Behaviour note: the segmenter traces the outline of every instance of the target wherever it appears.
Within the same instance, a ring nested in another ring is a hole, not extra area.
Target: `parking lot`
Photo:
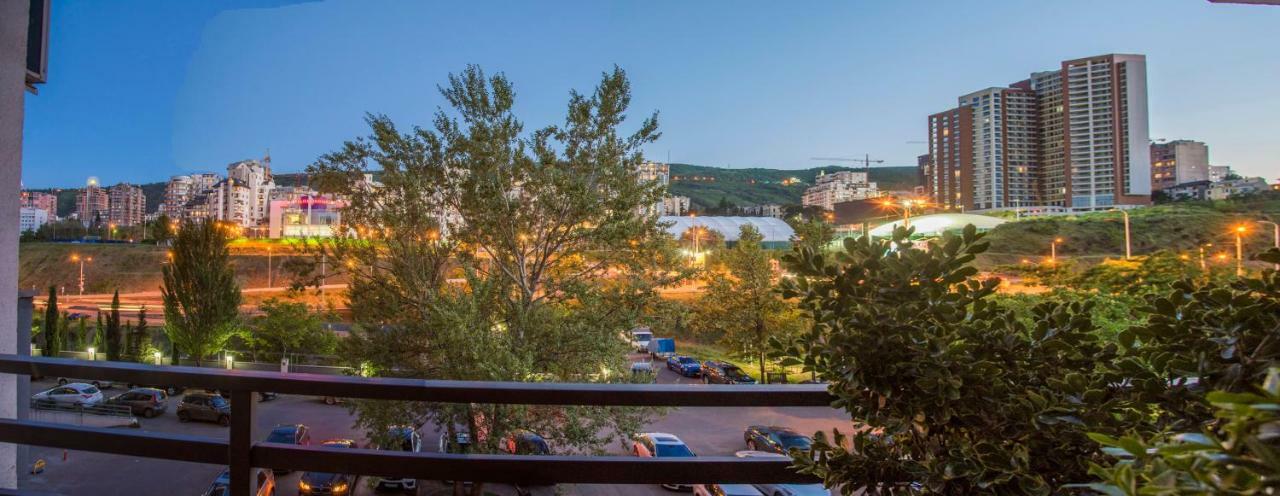
[[[217,466],[36,447],[30,447],[30,460],[43,459],[48,463],[42,474],[22,476],[21,489],[37,494],[158,495],[201,494],[224,468]],[[743,429],[749,425],[784,425],[806,433],[821,429],[846,428],[850,423],[836,410],[820,407],[769,407],[731,408],[697,407],[671,409],[666,415],[653,420],[646,430],[671,433],[681,437],[695,453],[703,455],[729,455],[744,448]],[[367,439],[353,428],[354,418],[343,405],[325,405],[320,398],[282,395],[276,399],[259,404],[257,411],[258,431],[264,436],[274,425],[300,423],[310,426],[313,444],[332,438],[351,438],[363,446]],[[176,433],[224,439],[228,436],[228,428],[213,423],[179,422],[174,414],[179,398],[170,398],[168,412],[155,418],[138,418],[142,431]],[[560,492],[568,494],[619,496],[670,494],[656,486],[620,485],[574,485],[560,488]],[[277,495],[295,495],[300,473],[282,474],[277,481]],[[655,362],[659,383],[701,383],[700,379],[682,377]],[[419,494],[448,493],[451,489],[439,483],[423,481]],[[428,426],[421,431],[425,448],[432,451],[438,444],[438,434]],[[515,494],[511,487],[487,485],[486,492],[500,495]],[[54,386],[53,380],[46,379],[32,384],[32,393]],[[356,494],[374,494],[363,480],[356,484]],[[124,391],[122,386],[103,391],[109,397]],[[625,455],[629,447],[612,446],[611,451]]]

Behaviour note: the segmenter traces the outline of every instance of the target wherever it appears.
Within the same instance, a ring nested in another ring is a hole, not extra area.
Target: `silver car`
[[[764,496],[829,496],[832,494],[821,484],[754,484],[755,488]],[[761,451],[740,451],[734,454],[740,458],[766,458],[791,459],[786,455]]]
[[[103,396],[100,390],[92,384],[80,383],[67,383],[49,389],[33,395],[32,400],[37,403],[66,405],[87,406],[97,405],[103,402]]]

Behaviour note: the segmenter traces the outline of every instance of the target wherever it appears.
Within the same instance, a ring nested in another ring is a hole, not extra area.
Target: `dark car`
[[[351,494],[357,481],[358,476],[351,474],[340,474],[320,472],[305,472],[301,477],[298,484],[298,495],[328,495],[343,496]],[[355,448],[355,441],[348,439],[333,439],[321,442],[320,447],[331,449],[348,449]]]
[[[551,455],[549,445],[544,438],[533,432],[526,430],[517,430],[506,436],[499,449],[509,454],[518,455]],[[546,487],[555,487],[551,485],[524,483],[526,484],[515,484],[515,490],[519,496],[529,496],[532,488],[537,486]],[[550,489],[548,493],[555,493],[554,489]]]
[[[738,367],[729,363],[713,361],[705,361],[701,367],[703,382],[709,384],[756,384],[755,379],[745,373]]]
[[[309,428],[303,424],[282,424],[277,426],[267,435],[266,442],[279,443],[305,446],[310,444],[310,439]],[[290,471],[283,469],[271,469],[276,473],[287,473]]]
[[[422,439],[416,430],[408,426],[392,426],[388,431],[385,439],[373,445],[373,449],[417,453],[422,451]],[[417,479],[410,477],[387,477],[383,478],[376,478],[374,485],[377,490],[403,490],[410,493],[416,493],[417,485]]]
[[[179,420],[183,422],[194,420],[199,420],[215,422],[225,426],[230,424],[231,407],[228,401],[217,394],[203,393],[187,393],[183,398],[177,409],[176,414]]]
[[[150,418],[160,414],[167,410],[167,403],[168,395],[160,389],[148,388],[134,388],[126,392],[113,397],[107,400],[107,404],[128,406],[133,415],[139,415],[145,418]]]
[[[687,377],[698,377],[701,372],[701,367],[697,360],[691,357],[685,356],[674,356],[667,359],[667,368]]]
[[[744,440],[749,450],[786,454],[792,447],[804,451],[811,449],[812,439],[788,427],[752,425],[744,431]]]
[[[224,470],[214,481],[211,485],[201,496],[230,496],[230,475],[229,470]],[[271,472],[267,470],[259,470],[257,473],[257,483],[258,487],[257,496],[270,496],[275,494],[275,479]]]

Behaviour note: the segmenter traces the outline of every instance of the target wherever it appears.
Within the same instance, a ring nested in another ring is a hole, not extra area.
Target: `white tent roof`
[[[948,213],[921,216],[911,218],[910,226],[915,228],[915,235],[940,235],[947,231],[963,229],[967,224],[972,224],[979,230],[988,230],[1006,222],[1007,220],[984,215]],[[872,237],[887,237],[891,235],[894,228],[903,222],[899,220],[894,222],[876,227],[869,232]]]
[[[713,230],[721,234],[726,242],[733,242],[738,240],[741,226],[745,224],[751,224],[763,235],[763,242],[780,242],[789,241],[794,233],[793,229],[783,220],[771,217],[710,216],[691,217],[687,216],[664,216],[659,218],[659,223],[668,224],[666,231],[674,237],[679,238],[681,234],[696,226]]]

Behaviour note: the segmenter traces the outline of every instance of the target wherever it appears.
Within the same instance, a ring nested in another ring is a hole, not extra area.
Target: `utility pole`
[[[1273,246],[1278,249],[1280,249],[1280,224],[1272,221],[1259,220],[1258,222],[1262,224],[1270,224],[1273,228]],[[1280,270],[1280,263],[1276,263],[1274,267],[1275,270]]]

